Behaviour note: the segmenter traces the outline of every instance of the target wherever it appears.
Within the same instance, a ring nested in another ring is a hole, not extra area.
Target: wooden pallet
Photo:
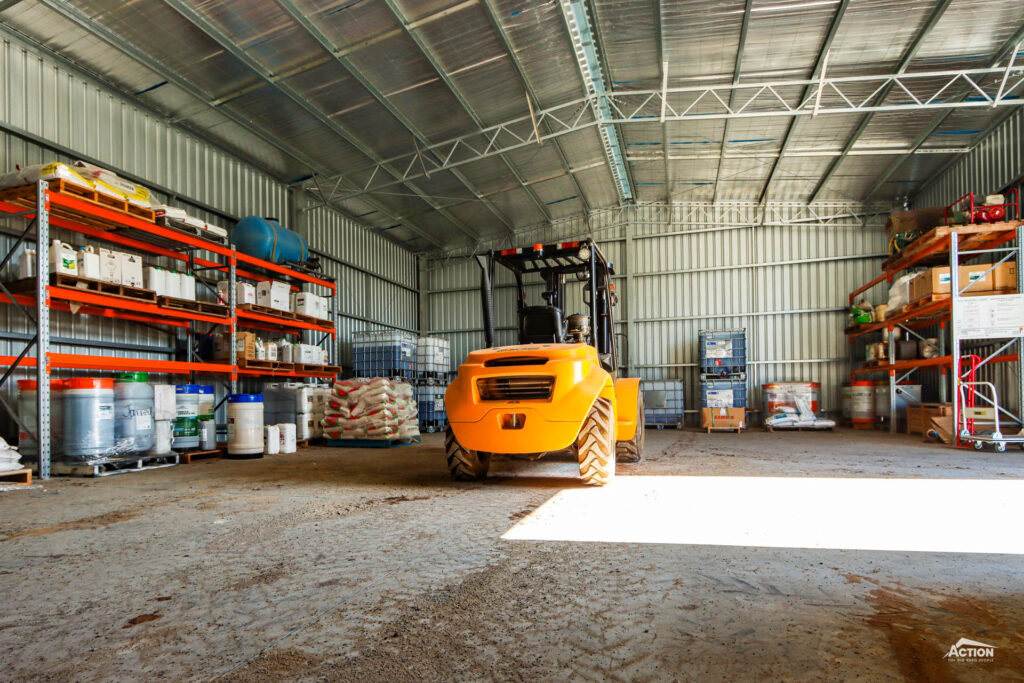
[[[916,265],[927,265],[933,261],[939,264],[949,264],[947,251],[950,233],[956,232],[959,236],[959,251],[964,251],[994,248],[1013,238],[1016,227],[1022,224],[1019,220],[985,225],[966,225],[938,226],[910,243],[903,251],[887,259],[883,264],[883,270],[899,270],[912,263]],[[931,255],[922,260],[916,257],[929,252]]]
[[[204,450],[179,452],[178,455],[182,464],[190,464],[194,460],[213,460],[223,458],[223,452],[219,449],[214,449],[212,450]]]
[[[158,302],[160,306],[174,310],[226,318],[230,317],[230,310],[228,306],[222,304],[203,301],[196,301],[172,297],[160,296]]]
[[[706,427],[706,433],[709,434],[713,432],[734,432],[738,434],[745,430],[744,428],[738,427]]]
[[[821,432],[826,431],[830,432],[835,429],[832,427],[824,427],[818,428],[814,427],[800,426],[782,427],[776,426],[774,427],[765,425],[764,429],[769,432],[791,431],[808,432]]]
[[[294,364],[294,372],[299,372],[313,374],[325,374],[329,373],[333,375],[337,375],[341,372],[342,368],[338,366],[315,364]]]
[[[30,486],[32,483],[32,470],[27,468],[0,472],[0,485],[15,486]]]
[[[236,361],[237,366],[241,369],[268,371],[291,370],[292,364],[279,361],[272,361],[249,359],[238,357]]]
[[[65,195],[149,222],[154,222],[155,214],[153,210],[140,207],[125,200],[109,196],[93,189],[84,187],[61,179],[47,181],[51,192]],[[28,208],[35,208],[36,185],[32,184],[8,189],[0,191],[0,199]],[[65,207],[53,206],[50,211],[54,215],[71,218],[75,220],[90,219],[88,215]],[[98,223],[91,222],[87,223],[106,230],[114,227],[109,222],[100,220]]]
[[[296,314],[292,312],[254,304],[237,304],[236,309],[274,317],[281,318],[286,320],[295,321],[299,319]]]
[[[58,273],[50,273],[50,285],[58,287],[88,291],[106,296],[138,302],[151,303],[157,303],[157,294],[151,290],[93,279]],[[8,284],[8,289],[15,293],[34,293],[36,289],[36,278],[24,278]]]

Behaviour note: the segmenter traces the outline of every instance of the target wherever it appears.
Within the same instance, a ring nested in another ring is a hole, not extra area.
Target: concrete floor
[[[430,434],[421,447],[385,451],[317,449],[255,461],[218,461],[94,480],[51,479],[39,490],[0,493],[0,678],[47,680],[212,679],[241,680],[550,680],[568,678],[607,680],[751,679],[976,680],[1024,678],[1024,555],[696,545],[504,540],[500,536],[558,492],[576,487],[572,462],[498,462],[486,483],[456,484],[447,479],[440,436]],[[666,475],[1007,480],[1022,477],[1022,455],[952,451],[905,436],[857,432],[714,435],[668,431],[650,433],[645,462],[619,468],[619,476]],[[993,663],[952,663],[942,657],[960,636],[998,646]],[[1021,520],[981,519],[1019,536]],[[709,519],[661,519],[669,525],[703,525]],[[890,500],[864,499],[865,509],[889,505]]]

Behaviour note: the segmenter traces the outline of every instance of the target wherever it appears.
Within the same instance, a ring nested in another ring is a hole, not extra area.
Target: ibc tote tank
[[[309,256],[309,248],[305,237],[285,228],[275,219],[256,216],[247,216],[238,222],[232,230],[231,239],[237,250],[251,256],[276,263],[289,262],[305,262]]]

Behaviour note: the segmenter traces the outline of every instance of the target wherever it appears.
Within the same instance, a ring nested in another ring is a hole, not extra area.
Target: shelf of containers
[[[0,283],[0,303],[16,306],[31,322],[37,333],[17,356],[0,356],[0,367],[7,367],[0,379],[0,387],[10,378],[16,368],[36,367],[37,393],[37,425],[50,424],[50,371],[56,369],[131,371],[178,375],[221,374],[230,379],[232,393],[237,390],[237,376],[269,374],[278,377],[312,378],[336,376],[337,345],[330,344],[329,359],[332,365],[322,371],[280,371],[272,372],[242,370],[232,363],[161,360],[50,352],[49,310],[72,311],[86,315],[187,329],[187,358],[194,358],[194,337],[196,323],[225,326],[231,334],[230,347],[235,349],[235,329],[268,322],[236,309],[235,282],[240,277],[255,281],[278,279],[289,283],[294,291],[305,285],[317,285],[330,291],[333,321],[330,327],[297,320],[273,319],[274,330],[300,336],[304,333],[321,335],[320,344],[328,337],[336,338],[337,303],[335,282],[331,278],[259,259],[212,241],[154,223],[143,215],[134,215],[75,194],[53,190],[45,180],[34,185],[0,190],[0,216],[23,219],[28,223],[0,264],[4,268],[26,241],[36,241],[35,288],[31,293],[11,292],[5,283]],[[181,261],[187,273],[216,271],[227,274],[230,284],[229,317],[180,310],[86,290],[50,285],[49,256],[50,227],[68,230],[94,239],[147,254]],[[39,475],[46,479],[50,473],[50,442],[48,430],[38,430]],[[207,252],[214,260],[198,256],[194,252]]]
[[[883,264],[882,272],[849,294],[850,305],[854,305],[856,297],[883,282],[892,283],[894,277],[916,266],[949,265],[951,277],[951,294],[916,306],[912,305],[883,321],[850,325],[844,330],[851,348],[851,380],[865,375],[886,373],[889,387],[889,426],[891,433],[897,430],[896,399],[897,385],[909,378],[914,371],[937,369],[943,378],[939,383],[940,402],[948,402],[950,388],[945,380],[946,375],[954,376],[954,398],[965,378],[961,371],[961,340],[957,331],[961,302],[970,286],[960,287],[958,267],[965,261],[984,256],[998,258],[986,274],[1005,261],[1015,260],[1018,265],[1024,263],[1024,221],[1017,220],[998,223],[939,226],[911,243],[903,253],[892,257]],[[938,342],[940,355],[936,358],[897,360],[895,330],[899,327],[908,335],[921,340],[925,339],[916,331],[935,325],[939,327]],[[888,361],[864,362],[860,367],[852,357],[853,342],[857,337],[882,331],[888,348]],[[981,365],[1017,361],[1024,341],[1023,336],[1010,338],[994,353],[985,358]],[[1016,292],[1024,292],[1024,272],[1018,267]],[[1024,374],[1018,367],[1018,395],[1024,396]],[[958,401],[953,400],[953,425],[959,425]],[[1008,418],[1024,426],[1024,414],[1011,415],[1007,412]],[[1003,353],[1015,345],[1019,346],[1017,353]],[[1005,245],[1016,239],[1014,247]]]

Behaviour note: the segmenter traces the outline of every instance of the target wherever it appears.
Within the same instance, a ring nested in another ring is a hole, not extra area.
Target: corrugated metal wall
[[[158,200],[181,205],[210,222],[230,229],[230,220],[193,208],[190,200],[231,216],[257,215],[287,217],[290,209],[288,188],[279,181],[179,129],[148,110],[113,94],[110,90],[7,40],[0,40],[0,174],[25,165],[73,159],[25,139],[33,135],[174,191],[175,200],[157,193]],[[338,278],[342,360],[347,359],[347,343],[354,330],[390,326],[414,330],[417,325],[416,260],[409,252],[327,207],[305,211],[302,228],[314,248],[337,259],[325,259],[324,272]],[[123,321],[110,321],[54,311],[52,318],[52,336],[103,343],[107,348],[53,343],[51,351],[168,359],[178,341],[174,332]],[[31,336],[32,327],[13,306],[0,306],[0,355],[17,354],[24,344],[10,338]],[[86,243],[83,235],[55,230],[50,235],[81,246]],[[0,231],[21,231],[22,221],[0,217]],[[17,277],[17,257],[0,274],[6,282]],[[14,239],[0,234],[0,248],[5,254]],[[3,388],[5,398],[15,400],[13,381]],[[147,255],[146,264],[172,265]],[[28,377],[28,372],[18,372],[13,379]],[[27,133],[20,136],[9,130]]]
[[[617,330],[631,332],[625,352],[632,370],[645,379],[682,379],[686,382],[689,408],[698,406],[697,330],[748,329],[750,351],[749,404],[760,404],[760,384],[777,381],[802,380],[822,382],[824,410],[839,409],[839,386],[849,378],[849,349],[844,333],[848,293],[877,273],[886,250],[885,215],[856,205],[771,205],[741,204],[722,206],[680,204],[643,206],[597,212],[588,217],[562,221],[549,228],[521,236],[520,244],[587,237],[591,233],[616,269],[616,289],[623,300],[616,310]],[[432,261],[429,266],[428,323],[431,332],[451,339],[454,359],[483,344],[476,262],[466,257]],[[497,343],[511,343],[515,337],[514,296],[509,276],[499,276]],[[528,295],[539,298],[541,287],[535,284]],[[882,290],[869,293],[881,302]]]
[[[608,259],[616,265],[616,288],[622,300],[616,312],[620,332],[630,331],[625,353],[632,369],[644,379],[684,379],[690,408],[698,405],[697,330],[747,328],[749,348],[748,404],[760,405],[760,384],[774,381],[803,380],[822,382],[824,409],[837,409],[839,386],[848,378],[850,350],[843,334],[848,293],[877,273],[886,250],[885,215],[857,205],[822,205],[776,204],[762,207],[752,203],[720,206],[701,204],[647,205],[597,212],[588,217],[563,221],[536,233],[521,236],[520,244],[595,236]],[[451,339],[453,359],[484,345],[478,288],[480,270],[470,258],[431,261],[428,279],[428,322],[431,332]],[[511,277],[499,276],[497,343],[512,343],[515,333],[514,302]],[[539,299],[540,285],[532,286],[528,295]],[[869,294],[881,302],[882,288]]]
[[[947,205],[968,192],[987,194],[998,192],[1024,179],[1024,109],[1018,109],[969,152],[957,158],[955,162],[915,194],[913,201],[914,207],[922,207]]]

